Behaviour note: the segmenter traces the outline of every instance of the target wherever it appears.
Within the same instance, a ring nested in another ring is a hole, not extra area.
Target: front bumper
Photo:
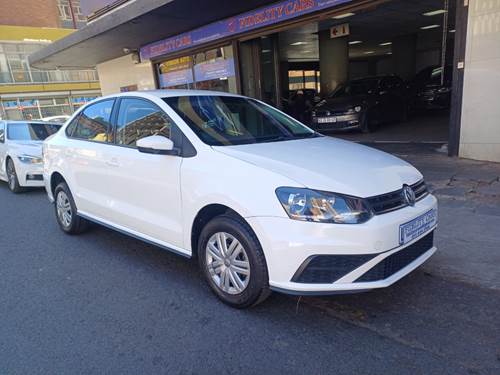
[[[44,187],[43,172],[43,164],[32,164],[24,163],[16,159],[14,162],[16,172],[20,186],[27,187]]]
[[[402,246],[399,245],[399,226],[419,216],[432,209],[437,209],[437,202],[435,196],[429,195],[411,207],[407,207],[385,214],[375,216],[366,223],[353,225],[327,224],[296,221],[287,218],[269,217],[252,217],[247,219],[260,241],[265,254],[268,268],[270,287],[275,290],[292,294],[321,294],[348,293],[386,287],[400,279],[422,264],[436,251],[436,247],[431,244],[429,248],[419,253],[417,257],[387,277],[375,280],[363,276],[387,258],[417,243],[436,228],[433,228],[412,241]],[[366,259],[362,263],[341,276],[333,282],[322,283],[312,282],[298,282],[296,275],[307,259],[319,255],[346,255],[359,256]]]
[[[315,130],[320,131],[343,131],[348,130],[361,129],[363,116],[363,113],[344,113],[342,114],[333,114],[330,116],[323,115],[313,116],[311,125]],[[325,122],[320,122],[322,118],[327,119],[331,119],[331,121]]]

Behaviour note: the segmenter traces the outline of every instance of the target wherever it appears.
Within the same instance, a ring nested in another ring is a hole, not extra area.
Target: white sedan
[[[49,198],[54,204],[56,218],[62,231],[72,234],[82,232],[90,220],[187,257],[196,257],[208,283],[216,295],[227,304],[241,308],[253,305],[263,300],[271,290],[292,294],[317,294],[348,293],[386,287],[413,271],[434,253],[433,232],[437,224],[437,200],[428,191],[422,176],[413,166],[393,156],[368,147],[320,135],[278,110],[258,100],[219,92],[173,90],[169,91],[131,92],[101,98],[84,106],[64,125],[63,129],[44,143],[44,178]]]
[[[15,193],[21,192],[24,187],[44,187],[43,176],[42,142],[49,136],[56,133],[60,129],[60,125],[35,121],[0,121],[0,180],[6,181],[10,190]]]

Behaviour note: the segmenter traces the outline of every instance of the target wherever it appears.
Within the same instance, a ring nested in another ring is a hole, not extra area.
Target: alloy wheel
[[[71,205],[69,199],[67,195],[64,191],[59,191],[57,195],[56,204],[57,209],[57,213],[60,223],[66,228],[70,227],[72,218],[72,212]]]
[[[219,289],[226,293],[234,295],[242,293],[248,285],[250,278],[250,263],[246,252],[243,246],[235,237],[228,233],[224,232],[217,232],[210,237],[206,246],[206,265],[212,280]]]

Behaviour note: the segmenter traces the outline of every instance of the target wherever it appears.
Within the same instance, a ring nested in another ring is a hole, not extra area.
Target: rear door
[[[69,125],[66,131],[69,138],[63,148],[64,158],[68,165],[67,171],[69,172],[68,181],[77,205],[79,212],[100,219],[106,219],[110,217],[108,210],[110,198],[107,194],[107,185],[111,182],[109,176],[109,162],[113,159],[112,155],[114,148],[111,135],[111,118],[115,99],[107,99],[92,104],[85,108],[74,122]]]
[[[168,115],[156,104],[144,98],[124,97],[120,100],[114,135],[114,145],[113,159],[109,162],[108,172],[112,182],[107,186],[108,210],[113,216],[112,221],[121,227],[127,229],[144,238],[149,239],[175,250],[182,251],[182,222],[180,180],[180,170],[182,158],[178,156],[149,154],[139,152],[136,146],[137,140],[152,135],[159,135],[172,139],[172,131],[175,125]]]

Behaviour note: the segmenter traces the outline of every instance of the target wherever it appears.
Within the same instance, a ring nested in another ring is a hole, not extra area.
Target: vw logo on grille
[[[409,186],[407,185],[403,185],[402,193],[404,201],[410,206],[414,206],[416,199],[415,193],[413,189]]]

